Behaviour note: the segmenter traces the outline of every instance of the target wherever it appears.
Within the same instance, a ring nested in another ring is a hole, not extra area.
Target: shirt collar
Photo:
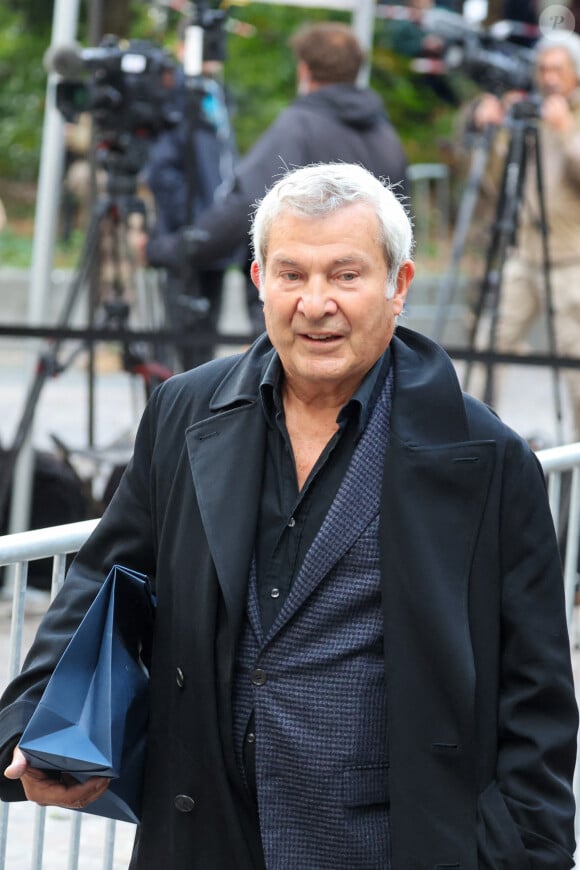
[[[357,419],[357,438],[364,431],[389,369],[391,360],[391,352],[389,347],[369,371],[356,391],[341,409],[337,417],[337,423],[342,430],[352,418]],[[260,395],[265,416],[268,425],[273,426],[275,422],[275,416],[283,409],[281,392],[282,374],[282,367],[279,356],[275,353],[269,362],[260,384]]]

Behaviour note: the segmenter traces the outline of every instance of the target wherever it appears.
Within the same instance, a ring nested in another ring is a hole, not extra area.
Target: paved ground
[[[96,447],[105,448],[129,442],[145,402],[142,385],[121,370],[115,348],[107,347],[98,352],[95,409]],[[52,448],[51,432],[71,447],[86,447],[88,410],[86,366],[80,359],[58,378],[48,382],[43,390],[36,410],[33,443],[38,448]],[[540,434],[547,443],[555,442],[556,434],[552,376],[549,371],[520,366],[511,368],[505,379],[505,389],[496,407],[505,420],[524,435]],[[20,417],[32,376],[32,366],[37,353],[30,353],[22,341],[0,338],[0,444],[9,445]],[[32,865],[32,834],[35,824],[36,809],[29,804],[10,806],[8,852],[3,866],[7,870],[28,870]],[[49,809],[46,816],[47,848],[42,865],[43,870],[64,870],[70,835],[70,814],[57,809]],[[101,870],[104,823],[87,815],[83,821],[81,870]],[[0,274],[0,306],[6,323],[23,317],[26,288],[19,275],[8,276]],[[242,332],[249,327],[243,306],[241,283],[234,277],[229,284],[221,329],[235,333]],[[429,331],[434,312],[428,296],[419,284],[415,298],[411,292],[405,323],[409,326]],[[0,601],[0,684],[5,684],[11,608],[8,601]],[[22,649],[28,646],[46,602],[42,594],[37,593],[28,597]],[[128,865],[133,829],[131,825],[119,824],[113,870],[124,870]],[[106,462],[96,465],[85,461],[79,464],[83,471],[92,474],[100,470],[96,485],[100,487],[109,467]],[[452,332],[454,340],[465,329],[459,307],[453,314]],[[564,406],[564,430],[569,431],[568,410]],[[578,671],[580,655],[575,651],[575,666]]]

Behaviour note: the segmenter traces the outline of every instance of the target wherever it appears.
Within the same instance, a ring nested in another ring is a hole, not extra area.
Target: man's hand
[[[58,780],[46,772],[31,766],[20,749],[16,747],[13,754],[12,763],[4,770],[4,776],[13,780],[20,779],[27,799],[42,806],[59,806],[69,809],[82,809],[100,797],[106,790],[110,782],[109,778],[93,776],[82,784],[68,774],[62,772]]]
[[[475,125],[479,130],[489,125],[495,125],[500,126],[503,122],[505,118],[505,109],[501,101],[495,95],[489,94],[485,94],[478,100],[473,113],[473,120]]]
[[[557,132],[562,133],[568,133],[573,129],[574,123],[574,117],[566,98],[557,94],[552,94],[544,98],[542,105],[542,118],[547,125]]]
[[[482,129],[489,125],[500,126],[505,122],[508,113],[516,103],[519,103],[525,97],[521,91],[511,90],[504,93],[501,99],[493,94],[489,93],[485,94],[477,100],[473,113],[473,122],[478,129]]]
[[[129,247],[133,255],[136,266],[144,267],[148,266],[146,249],[149,236],[145,228],[145,223],[142,216],[138,214],[130,215],[128,222],[128,230],[127,237]]]

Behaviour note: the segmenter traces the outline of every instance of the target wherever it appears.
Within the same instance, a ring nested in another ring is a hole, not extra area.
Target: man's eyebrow
[[[363,264],[367,262],[367,258],[361,255],[355,254],[350,255],[346,255],[335,260],[332,262],[337,266],[353,264]]]
[[[366,262],[368,258],[365,255],[356,253],[346,254],[342,256],[334,258],[331,262],[340,265],[340,264],[356,262]],[[276,255],[272,258],[277,262],[292,264],[298,264],[300,261],[292,257],[284,255]]]
[[[355,265],[362,266],[368,263],[368,259],[364,255],[352,253],[342,256],[332,260],[328,265],[332,268],[342,267]],[[271,259],[271,263],[277,267],[303,268],[301,261],[289,256],[283,254],[279,255],[274,255]]]
[[[276,255],[272,257],[272,261],[275,265],[280,266],[287,266],[296,267],[300,265],[298,260],[283,255],[279,256]]]

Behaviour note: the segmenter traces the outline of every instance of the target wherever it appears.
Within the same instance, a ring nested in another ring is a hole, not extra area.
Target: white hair
[[[563,30],[555,29],[536,42],[535,50],[537,59],[543,52],[556,48],[561,48],[566,51],[575,68],[577,78],[580,82],[580,36],[574,32]]]
[[[320,163],[289,171],[273,185],[256,207],[253,216],[251,235],[254,256],[262,275],[266,264],[269,238],[273,222],[282,212],[287,211],[310,217],[322,217],[356,202],[367,203],[374,208],[379,222],[379,239],[388,269],[386,294],[389,299],[395,294],[397,277],[402,263],[412,257],[413,235],[410,218],[389,184],[378,179],[358,164],[335,163],[324,164]]]

